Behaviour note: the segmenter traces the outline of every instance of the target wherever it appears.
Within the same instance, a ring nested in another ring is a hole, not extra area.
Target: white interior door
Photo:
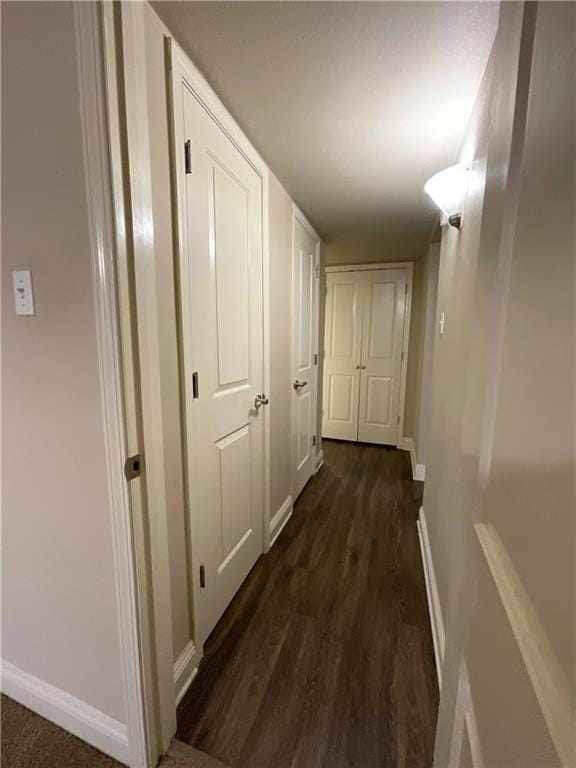
[[[185,371],[190,508],[196,628],[196,642],[203,643],[262,552],[263,476],[263,416],[254,403],[263,385],[262,179],[181,79],[175,86],[176,136],[182,143],[182,164],[178,163],[179,185],[185,215],[180,223],[181,249],[181,299]]]
[[[385,269],[362,272],[363,308],[362,341],[358,432],[358,441],[381,444],[396,445],[398,433],[402,353],[407,285],[405,269]]]
[[[358,440],[358,411],[360,380],[364,280],[361,272],[328,272],[326,278],[325,340],[324,359],[323,406],[322,433],[324,437],[354,441]]]
[[[292,261],[293,287],[292,371],[293,375],[292,386],[293,397],[292,418],[292,476],[293,499],[296,499],[314,472],[315,456],[316,411],[317,329],[317,285],[318,275],[317,252],[318,239],[313,237],[296,214],[293,218],[293,257]]]

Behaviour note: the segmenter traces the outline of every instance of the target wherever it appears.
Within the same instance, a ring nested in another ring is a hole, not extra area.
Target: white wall
[[[7,662],[123,723],[125,714],[114,580],[111,522],[107,482],[92,270],[86,204],[73,7],[71,3],[3,3],[2,8],[2,252],[2,475],[2,657]],[[10,272],[14,269],[32,269],[37,314],[33,317],[15,317]]]
[[[435,766],[459,766],[459,727],[472,745],[473,765],[535,768],[576,765],[574,734],[576,611],[574,574],[576,565],[575,473],[574,262],[576,192],[575,55],[576,5],[550,2],[502,4],[498,35],[460,159],[472,168],[461,232],[445,227],[441,247],[438,310],[446,313],[445,334],[435,340],[431,435],[424,506],[446,637]],[[470,696],[459,696],[466,676],[470,685]]]
[[[270,173],[269,202],[269,265],[270,291],[270,404],[269,408],[270,428],[270,513],[272,519],[291,494],[291,409],[292,403],[291,334],[292,228],[292,200],[274,175]]]
[[[423,264],[424,278],[421,319],[421,326],[420,337],[421,343],[420,384],[418,400],[417,457],[417,463],[426,467],[428,454],[430,421],[431,415],[432,377],[434,345],[436,333],[436,313],[440,248],[440,243],[431,243],[429,247]]]

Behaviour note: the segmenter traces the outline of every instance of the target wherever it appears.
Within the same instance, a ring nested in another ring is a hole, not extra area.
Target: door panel
[[[373,426],[389,427],[392,422],[392,394],[393,388],[391,378],[368,376],[366,384],[367,389],[366,404],[366,424]]]
[[[211,239],[214,244],[214,257],[216,268],[216,297],[219,386],[247,381],[249,369],[249,350],[250,334],[248,304],[249,294],[248,233],[249,202],[246,190],[219,165],[215,164],[213,168],[213,206],[210,218],[211,228]]]
[[[363,272],[363,312],[362,365],[360,381],[360,396],[358,428],[358,440],[372,443],[397,445],[398,413],[400,397],[401,371],[406,289],[406,274],[404,269],[384,269]]]
[[[367,353],[368,359],[373,360],[377,359],[388,360],[394,356],[394,341],[395,299],[396,284],[392,282],[372,282],[370,286],[371,311],[369,319],[369,337]]]
[[[357,348],[356,339],[356,329],[354,323],[356,298],[357,294],[357,283],[347,283],[341,284],[335,283],[333,287],[332,296],[332,309],[330,321],[331,331],[330,356],[332,360],[339,358],[349,359],[354,357]]]
[[[317,242],[295,215],[293,222],[293,327],[292,331],[293,345],[293,406],[292,483],[294,500],[298,496],[314,472],[315,452],[312,444],[316,429],[316,363],[314,357],[317,352],[316,332],[317,278]]]
[[[251,530],[250,509],[250,429],[245,426],[216,443],[219,454],[219,467],[221,494],[220,524],[221,532],[220,552],[218,569],[219,574],[228,563],[231,555]]]
[[[310,420],[311,402],[310,390],[303,394],[297,397],[297,417],[299,428],[298,453],[297,456],[297,469],[301,470],[304,465],[309,461],[311,454],[311,442],[308,438]]]
[[[352,440],[358,440],[358,413],[362,327],[362,272],[343,272],[341,273],[328,273],[326,278],[325,345],[323,399],[323,436],[329,438]]]
[[[350,424],[356,420],[356,411],[354,404],[355,376],[331,374],[329,380],[329,393],[327,407],[328,420],[334,421],[346,422]]]
[[[256,394],[262,392],[263,374],[262,219],[262,179],[193,95],[182,80],[179,100],[175,102],[177,120],[179,112],[185,139],[191,142],[191,174],[179,170],[186,206],[180,269],[182,324],[185,370],[190,499],[196,629],[196,643],[203,643],[262,552],[263,461],[263,419],[253,405]],[[191,385],[195,371],[198,375],[197,399]],[[205,587],[200,586],[199,566],[204,567]]]

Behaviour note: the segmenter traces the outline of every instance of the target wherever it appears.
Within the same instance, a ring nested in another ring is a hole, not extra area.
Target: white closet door
[[[262,200],[262,179],[182,81],[176,95],[176,118],[189,149],[189,167],[184,174],[184,156],[179,171],[186,211],[182,229],[184,240],[181,258],[181,296],[185,368],[191,528],[194,569],[194,594],[197,643],[201,646],[262,552],[263,470],[263,416],[254,403],[263,385]]]
[[[401,372],[405,309],[407,289],[405,269],[385,269],[363,272],[363,315],[358,440],[362,442],[396,445],[397,441],[399,407],[401,387]]]
[[[323,397],[323,437],[341,439],[354,441],[358,439],[358,416],[362,323],[362,288],[364,281],[363,272],[342,272],[340,273],[328,273],[326,283],[327,287],[325,325],[325,347]]]

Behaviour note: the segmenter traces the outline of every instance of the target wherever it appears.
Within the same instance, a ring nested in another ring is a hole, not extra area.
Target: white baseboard
[[[314,472],[314,476],[318,472],[323,465],[324,463],[324,457],[323,450],[319,450],[316,455],[315,465]]]
[[[413,479],[416,481],[421,481],[421,482],[425,481],[426,467],[424,464],[416,464],[413,468]]]
[[[290,518],[293,510],[293,504],[292,497],[288,496],[283,503],[280,508],[275,514],[270,522],[270,547],[274,544],[279,535]]]
[[[426,467],[422,464],[418,464],[417,461],[415,446],[413,438],[409,437],[404,437],[399,440],[397,447],[401,450],[404,450],[410,453],[413,480],[418,481],[425,481],[425,473]]]
[[[174,682],[176,707],[180,703],[197,673],[199,664],[202,656],[200,650],[196,648],[195,644],[190,640],[174,664]]]
[[[2,692],[19,703],[125,765],[130,765],[130,753],[126,726],[94,707],[66,692],[23,671],[14,665],[2,660]]]
[[[427,597],[432,631],[439,687],[441,688],[445,643],[445,632],[434,567],[430,545],[426,520],[424,510],[421,506],[419,513],[418,529],[426,586]]]
[[[476,718],[471,692],[467,669],[464,659],[462,658],[460,668],[453,722],[450,750],[450,766],[461,765],[465,743],[467,755],[472,758],[472,767],[477,768],[483,768],[484,764]]]

